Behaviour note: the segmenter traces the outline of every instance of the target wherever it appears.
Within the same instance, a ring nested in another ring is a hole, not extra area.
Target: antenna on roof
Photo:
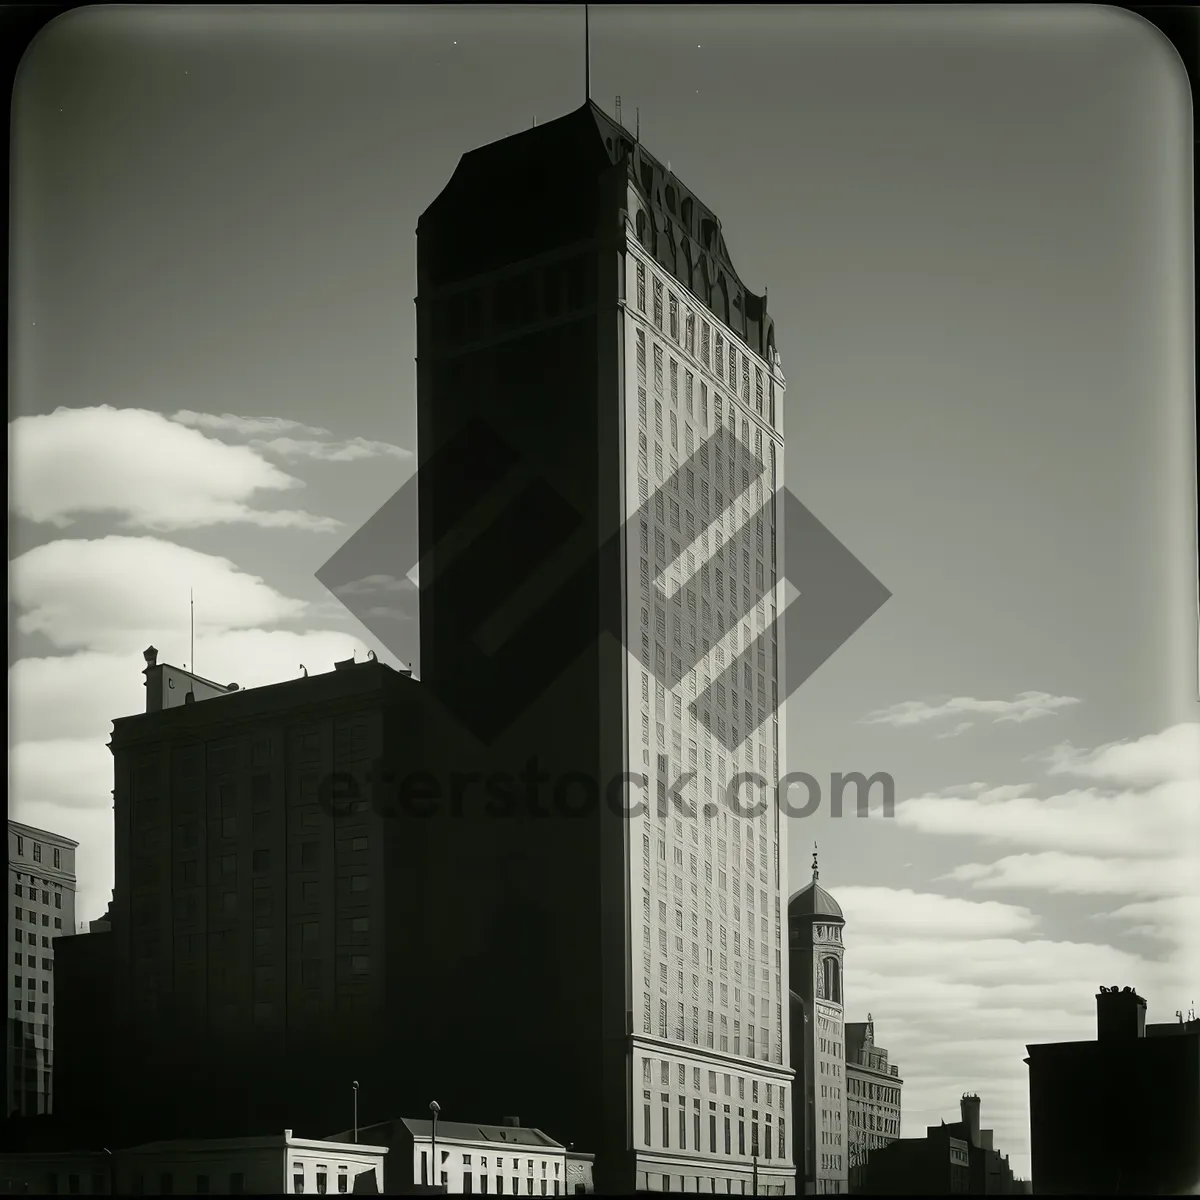
[[[189,589],[190,611],[190,652],[191,670],[195,674],[194,649],[194,589]]]
[[[640,141],[640,107],[635,107],[635,141]]]
[[[617,124],[620,126],[622,123],[622,107],[620,94],[615,97],[615,112]]]
[[[585,101],[590,101],[590,22],[589,5],[585,4]]]

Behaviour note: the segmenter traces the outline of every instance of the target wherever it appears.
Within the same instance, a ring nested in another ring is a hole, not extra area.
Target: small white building
[[[377,1194],[383,1191],[385,1147],[300,1138],[287,1129],[282,1134],[261,1137],[155,1142],[110,1152],[0,1155],[0,1186],[5,1194],[92,1195],[182,1195]]]
[[[360,1136],[390,1148],[384,1192],[403,1195],[415,1186],[443,1186],[450,1194],[522,1196],[528,1197],[561,1196],[591,1191],[591,1156],[574,1153],[537,1128],[521,1126],[516,1118],[509,1118],[502,1126],[439,1120],[435,1131],[430,1119],[404,1119],[385,1122],[359,1130]]]

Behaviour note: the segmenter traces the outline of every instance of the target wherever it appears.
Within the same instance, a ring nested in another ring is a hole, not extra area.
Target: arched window
[[[834,1003],[841,1004],[840,976],[839,963],[835,957],[830,956],[823,959],[823,971],[824,993],[826,999]]]

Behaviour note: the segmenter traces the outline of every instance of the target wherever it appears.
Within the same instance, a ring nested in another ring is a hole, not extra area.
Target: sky
[[[1186,76],[1172,48],[1140,17],[1103,7],[645,7],[592,9],[592,99],[623,117],[720,218],[735,266],[752,291],[768,290],[786,377],[786,484],[892,592],[892,599],[787,702],[789,765],[825,780],[835,771],[889,772],[896,782],[895,817],[831,819],[827,806],[789,828],[791,888],[806,885],[813,842],[820,843],[821,879],[845,909],[847,1019],[867,1018],[904,1077],[904,1136],[957,1116],[958,1096],[970,1089],[1018,1174],[1029,1175],[1025,1043],[1094,1037],[1098,985],[1136,986],[1159,1021],[1199,999],[1197,856],[1200,756],[1195,579],[1190,110]],[[101,914],[112,885],[110,720],[143,709],[142,650],[153,642],[167,662],[189,661],[189,588],[196,595],[195,669],[249,687],[331,669],[334,660],[378,648],[314,573],[413,473],[415,437],[415,225],[466,151],[574,109],[585,99],[581,8],[101,8],[58,17],[27,52],[14,89],[10,415],[10,813],[79,840],[80,919]]]

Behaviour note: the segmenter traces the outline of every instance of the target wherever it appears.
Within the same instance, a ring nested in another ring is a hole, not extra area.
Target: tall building
[[[520,813],[502,822],[463,815],[428,861],[428,889],[439,898],[418,931],[421,963],[449,996],[488,987],[486,1010],[472,1032],[506,1068],[472,1082],[476,1113],[507,1099],[562,1140],[597,1146],[597,1190],[738,1190],[787,1191],[793,1187],[784,917],[786,841],[774,796],[784,739],[776,714],[778,668],[775,488],[782,482],[782,378],[767,305],[738,279],[717,216],[630,133],[589,103],[567,116],[468,153],[418,225],[418,451],[421,482],[421,676],[445,706],[442,740],[461,769],[521,774],[531,760],[565,791],[568,780],[610,796],[606,782],[644,773],[650,792],[694,771],[679,804],[651,802],[631,818],[600,802],[565,820]],[[768,780],[767,801],[756,816],[738,816],[723,799],[731,779],[753,768]],[[463,1037],[455,1006],[437,1005],[425,1016],[446,1040]],[[484,638],[485,621],[495,615],[507,637]],[[552,588],[533,581],[535,567],[558,575]]]
[[[803,1101],[797,1112],[806,1124],[802,1186],[805,1194],[844,1194],[849,1190],[850,1146],[847,1112],[846,1029],[844,1018],[843,968],[845,919],[837,902],[819,883],[818,859],[814,851],[811,883],[789,899],[788,914],[792,990],[803,1003],[803,1044],[792,1049],[797,1091],[803,1089]]]
[[[1039,1194],[1127,1194],[1164,1195],[1194,1193],[1200,1180],[1200,1024],[1179,1014],[1176,1023],[1146,1024],[1146,1002],[1131,988],[1101,987],[1097,996],[1097,1039],[1028,1046],[1030,1129],[1033,1185]]]
[[[9,895],[8,942],[12,979],[8,1007],[8,1029],[5,1044],[6,1068],[6,1113],[10,1116],[34,1116],[52,1113],[55,1015],[55,986],[54,963],[56,938],[75,932],[75,841],[54,833],[8,821],[8,889]]]
[[[845,1047],[848,1154],[851,1186],[861,1181],[862,1169],[870,1152],[880,1148],[899,1137],[901,1129],[901,1094],[902,1084],[897,1065],[888,1063],[888,1050],[875,1045],[873,1016],[869,1014],[866,1022],[850,1022],[846,1024]]]
[[[394,1064],[378,1053],[390,1047],[384,1033],[404,1012],[404,990],[412,983],[403,933],[419,912],[406,901],[407,847],[395,848],[396,825],[371,804],[370,769],[386,739],[397,745],[414,736],[412,679],[377,662],[342,662],[335,670],[266,687],[201,695],[191,703],[161,704],[160,678],[182,680],[185,674],[160,662],[147,650],[147,712],[113,722],[115,891],[107,931],[79,937],[79,969],[112,972],[113,1044],[138,1048],[113,1057],[113,1112],[122,1123],[111,1135],[118,1140],[255,1135],[291,1114],[299,1127],[323,1133],[351,1110],[350,1081],[371,1085]],[[83,1057],[71,1070],[85,1078],[93,1063]],[[80,1044],[87,1043],[85,1014],[80,1014]]]

